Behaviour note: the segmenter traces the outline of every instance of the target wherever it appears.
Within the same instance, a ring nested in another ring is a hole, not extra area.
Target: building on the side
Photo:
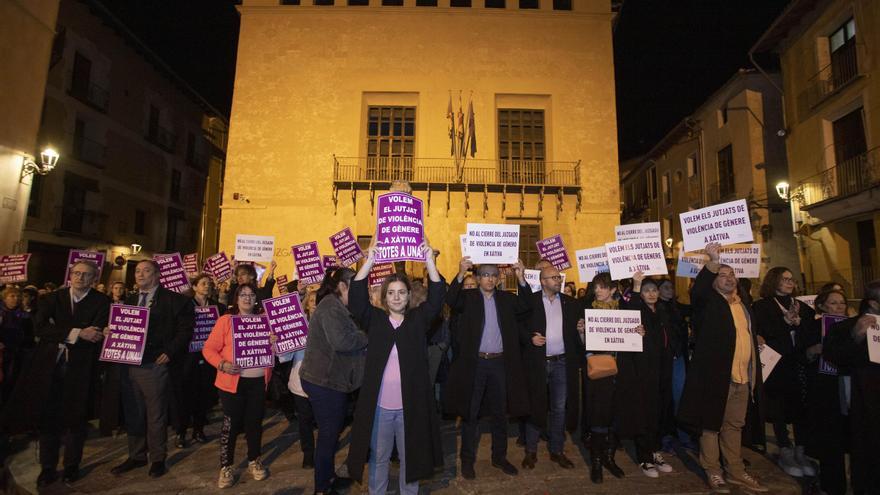
[[[425,205],[426,230],[432,244],[441,251],[439,266],[448,277],[456,271],[461,254],[459,238],[469,222],[521,224],[521,254],[528,265],[537,261],[535,241],[560,233],[572,257],[575,249],[598,246],[612,239],[619,215],[616,124],[612,32],[617,3],[601,0],[246,0],[240,5],[241,22],[223,202],[220,248],[231,251],[237,234],[275,235],[279,274],[293,271],[290,245],[317,240],[322,254],[332,254],[328,236],[349,226],[365,245],[375,232],[375,198],[388,190],[393,180],[407,180]],[[477,152],[458,165],[452,156],[447,117],[449,106],[467,122],[469,101],[473,104]],[[570,270],[568,280],[576,280],[577,270]]]
[[[23,237],[26,251],[32,253],[31,280],[61,282],[70,248],[103,251],[107,260],[102,281],[133,280],[132,264],[160,252],[214,252],[217,247],[219,192],[225,160],[225,146],[228,124],[224,116],[209,104],[133,34],[97,0],[61,0],[39,133],[41,142],[52,144],[63,157],[53,173],[34,179]]]
[[[762,245],[762,273],[772,266],[787,266],[797,275],[799,264],[795,239],[792,234],[791,219],[787,204],[775,191],[775,185],[788,179],[782,116],[782,97],[774,87],[779,81],[778,75],[767,76],[751,70],[740,70],[691,114],[683,119],[645,155],[622,162],[621,167],[622,223],[660,222],[671,274],[675,267],[682,241],[682,235],[679,214],[711,205],[745,198],[749,205],[755,242]],[[687,278],[677,280],[683,289],[687,287]]]
[[[17,1],[5,1],[0,4],[0,41],[4,62],[4,69],[0,74],[0,163],[0,255],[26,252],[21,238],[21,232],[24,225],[33,175],[43,171],[41,153],[48,145],[38,139],[41,111],[59,5],[58,0],[34,0],[29,2]]]
[[[880,48],[880,2],[873,0],[794,0],[779,16],[752,48],[752,54],[759,62],[762,55],[777,54],[781,68],[784,99],[787,155],[789,159],[789,193],[799,247],[801,266],[809,291],[829,282],[840,282],[851,296],[860,297],[865,283],[880,277],[880,255],[877,248],[880,235],[880,59],[876,53]]]

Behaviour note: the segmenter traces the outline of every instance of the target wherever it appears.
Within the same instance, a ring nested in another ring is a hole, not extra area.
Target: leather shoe
[[[570,469],[574,468],[574,464],[567,458],[563,452],[557,454],[551,453],[550,456],[550,461],[557,463],[561,467],[565,469]]]
[[[116,466],[111,469],[111,474],[116,475],[120,475],[127,472],[137,468],[142,467],[147,465],[147,461],[139,461],[128,458],[123,463]]]
[[[331,488],[334,490],[339,491],[344,490],[352,486],[353,482],[352,478],[348,477],[337,477],[332,481]]]
[[[175,444],[176,448],[181,449],[187,448],[186,447],[186,435],[184,434],[177,434],[175,440]]]
[[[80,477],[79,467],[76,464],[71,466],[66,466],[63,471],[63,475],[62,480],[65,483],[72,483],[78,480]]]
[[[492,462],[492,466],[502,470],[505,474],[512,475],[517,475],[518,471],[516,467],[512,464],[505,458],[504,459],[494,460]]]
[[[150,467],[148,475],[153,478],[158,478],[166,474],[167,470],[166,466],[164,461],[157,462],[153,462]]]
[[[461,463],[461,473],[463,478],[469,480],[474,480],[476,476],[475,477],[474,464],[472,463]]]
[[[38,476],[37,481],[37,485],[40,489],[48,486],[57,481],[58,477],[57,472],[55,468],[43,468]]]
[[[193,441],[199,443],[207,443],[207,439],[203,431],[201,430],[194,430],[192,436]]]
[[[536,453],[526,452],[523,460],[521,465],[525,469],[534,469],[537,461]]]

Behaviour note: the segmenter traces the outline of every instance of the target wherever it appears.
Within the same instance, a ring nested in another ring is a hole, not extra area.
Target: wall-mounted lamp
[[[131,255],[136,255],[140,253],[142,249],[141,245],[136,243],[132,243],[134,244],[131,244]]]
[[[790,198],[789,195],[790,190],[790,186],[788,182],[783,181],[776,184],[775,188],[778,195],[784,201],[788,202]]]
[[[671,248],[673,244],[673,238],[671,237],[667,237],[664,242],[667,248]]]
[[[38,165],[34,160],[29,157],[25,157],[22,168],[21,174],[21,178],[30,175],[46,175],[56,166],[60,155],[53,148],[46,148],[41,152],[40,157],[41,161]]]

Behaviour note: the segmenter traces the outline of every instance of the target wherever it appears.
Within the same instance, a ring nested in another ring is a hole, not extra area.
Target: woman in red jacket
[[[221,468],[218,483],[219,488],[230,488],[235,482],[233,465],[234,453],[237,436],[243,429],[246,437],[248,449],[248,471],[256,481],[265,479],[269,473],[260,461],[262,426],[265,407],[266,387],[271,377],[272,367],[262,368],[242,369],[235,363],[233,352],[232,315],[249,315],[258,314],[262,311],[257,304],[257,292],[254,284],[244,284],[237,287],[231,301],[229,313],[220,317],[206,341],[202,352],[206,360],[218,369],[215,385],[218,389],[224,416],[220,440]],[[270,341],[274,342],[274,334],[270,334]]]

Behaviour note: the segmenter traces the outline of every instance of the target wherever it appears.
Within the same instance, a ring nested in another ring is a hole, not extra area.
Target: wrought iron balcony
[[[707,188],[707,201],[708,205],[719,203],[735,199],[735,181],[734,176],[732,173],[729,178],[710,184]]]
[[[807,113],[830,96],[853,81],[860,76],[857,53],[857,46],[854,42],[845,45],[832,55],[833,60],[810,78],[807,83],[807,87],[798,97],[798,103],[801,112]]]
[[[412,158],[334,157],[334,184],[340,189],[386,189],[393,180],[407,180],[415,190],[452,190],[530,192],[554,193],[561,191],[566,194],[574,194],[580,191],[580,162],[555,162],[531,160],[507,160],[469,159],[458,169],[453,158]]]
[[[797,190],[791,195],[801,202],[802,208],[807,209],[821,203],[857,194],[875,187],[880,187],[880,147],[876,147],[863,154],[858,155],[799,182]]]
[[[107,214],[99,211],[89,210],[80,208],[63,206],[57,206],[55,209],[55,219],[54,232],[59,235],[64,236],[73,236],[91,239],[102,239],[106,220]]]
[[[83,162],[102,168],[104,167],[106,151],[106,146],[96,141],[80,136],[72,135],[72,150],[74,157]]]
[[[68,94],[99,111],[106,113],[109,107],[109,91],[105,88],[86,79],[79,78],[75,77],[72,71],[69,70],[67,80],[69,81]]]

